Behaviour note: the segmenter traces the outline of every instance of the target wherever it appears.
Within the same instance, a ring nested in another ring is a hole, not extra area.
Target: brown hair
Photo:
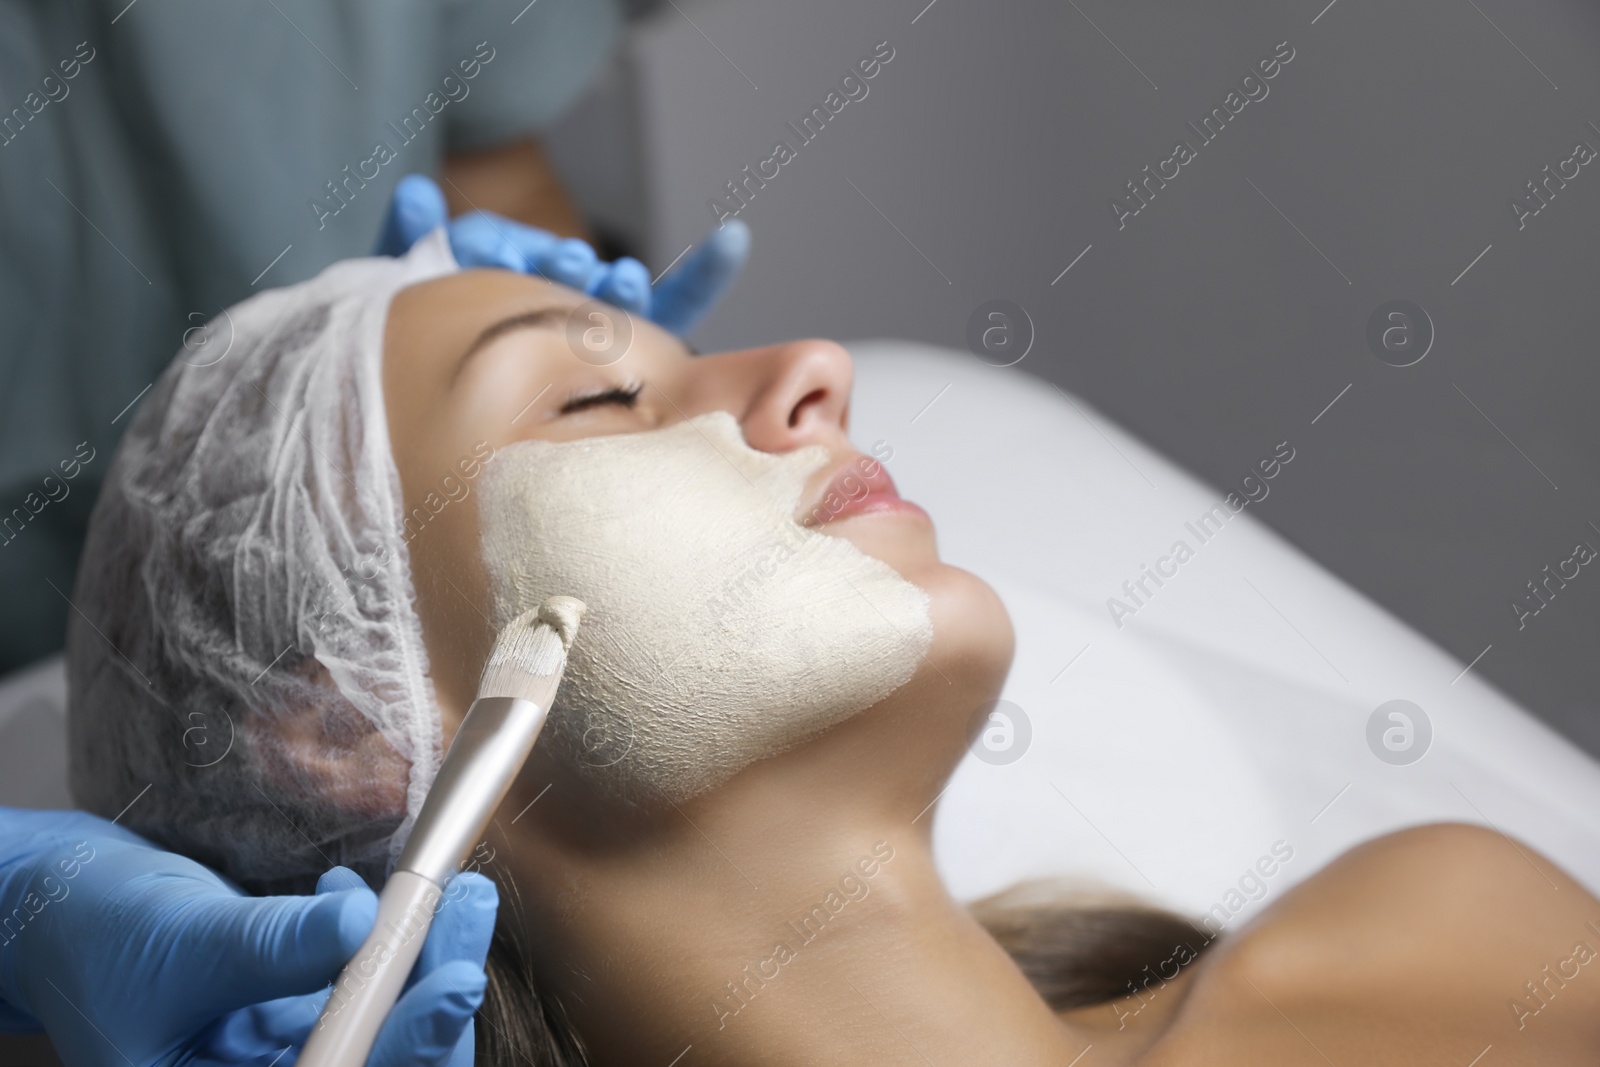
[[[1062,881],[1045,880],[1025,883],[973,903],[968,909],[1012,959],[1049,1006],[1058,1012],[1105,1003],[1140,992],[1149,985],[1171,980],[1206,949],[1213,938],[1182,917],[1123,894],[1084,889]]]
[[[522,901],[513,879],[502,876],[495,879],[500,891],[500,904],[485,968],[487,983],[483,1001],[476,1015],[474,1063],[480,1067],[511,1067],[516,1064],[538,1067],[585,1067],[589,1062],[582,1040],[560,1001],[542,992],[535,977],[534,950],[524,930]]]
[[[1151,975],[1165,962],[1184,967],[1204,951],[1212,939],[1181,917],[1126,896],[1092,893],[1058,882],[1029,882],[976,902],[968,909],[1006,951],[1052,1010],[1062,1011],[1114,1001],[1155,980]],[[502,879],[500,909],[486,967],[489,984],[477,1016],[475,1062],[483,1067],[512,1067],[513,1063],[538,1067],[585,1067],[589,1062],[583,1042],[560,1002],[542,993],[534,977],[533,950],[522,931],[520,898],[510,879]]]

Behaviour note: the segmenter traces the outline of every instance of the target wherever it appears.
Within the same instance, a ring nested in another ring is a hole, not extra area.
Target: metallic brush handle
[[[331,995],[296,1062],[297,1067],[363,1067],[380,1030],[401,991],[423,945],[442,894],[440,886],[412,872],[396,871],[386,884],[380,898],[377,922],[365,942],[340,974]]]
[[[298,1059],[296,1067],[362,1067],[418,956],[446,884],[478,841],[527,758],[548,714],[545,706],[513,696],[476,699],[469,710],[434,781],[395,870],[381,892],[377,925],[342,971],[331,996]]]
[[[464,719],[434,781],[396,866],[398,870],[409,870],[443,886],[482,837],[489,822],[528,757],[547,716],[547,709],[526,699],[511,697],[484,697],[475,701]],[[448,802],[433,803],[435,796]]]

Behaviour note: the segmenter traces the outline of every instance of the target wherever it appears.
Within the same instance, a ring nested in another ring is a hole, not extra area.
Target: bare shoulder
[[[1464,1065],[1492,1044],[1496,1065],[1593,1063],[1600,1058],[1600,901],[1529,845],[1488,829],[1460,824],[1436,824],[1393,833],[1353,848],[1297,887],[1214,952],[1199,974],[1165,1044],[1169,1053],[1199,1041],[1206,1048],[1230,1047],[1248,1063],[1258,1040],[1284,1063],[1340,1061],[1337,1051],[1371,1064],[1413,1062],[1431,1055]],[[1210,1062],[1157,1055],[1150,1062]]]

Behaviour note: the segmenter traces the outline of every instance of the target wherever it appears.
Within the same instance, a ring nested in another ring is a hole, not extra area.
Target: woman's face
[[[390,309],[385,342],[384,385],[393,450],[410,520],[406,527],[418,603],[448,740],[474,695],[479,669],[495,637],[489,573],[484,566],[478,501],[484,456],[522,440],[558,441],[663,429],[709,412],[729,412],[751,448],[776,455],[819,445],[828,458],[806,481],[794,519],[824,535],[843,538],[928,594],[934,638],[905,691],[923,691],[918,678],[977,692],[993,693],[1010,661],[1012,634],[1003,609],[990,589],[974,576],[939,561],[933,525],[922,509],[898,498],[882,465],[854,449],[846,434],[853,373],[849,354],[833,341],[807,340],[697,357],[677,337],[564,287],[512,272],[476,269],[435,279],[400,292]],[[606,341],[631,328],[631,343],[605,348]]]

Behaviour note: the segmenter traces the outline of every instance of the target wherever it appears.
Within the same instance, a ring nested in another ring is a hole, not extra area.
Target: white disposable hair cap
[[[71,788],[79,805],[119,821],[165,846],[197,858],[255,891],[303,890],[332,863],[352,866],[373,882],[385,877],[433,780],[440,756],[440,724],[409,572],[400,481],[392,456],[382,385],[384,332],[391,299],[402,287],[458,269],[442,227],[401,257],[339,262],[307,282],[256,295],[224,312],[188,342],[143,404],[122,442],[94,512],[77,579],[68,643]]]

